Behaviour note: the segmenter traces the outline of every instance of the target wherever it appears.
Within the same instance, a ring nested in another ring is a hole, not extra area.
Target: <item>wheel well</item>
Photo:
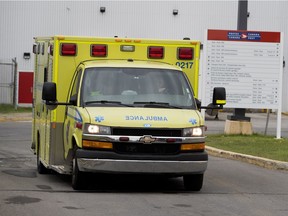
[[[72,161],[75,156],[76,150],[78,149],[77,142],[74,136],[72,136],[71,141],[71,147],[68,152],[66,159],[66,160],[70,160]]]
[[[77,148],[77,143],[75,138],[73,136],[71,141],[72,143],[72,148],[69,150],[67,158],[69,158],[70,160],[74,160],[73,159],[75,155],[75,153],[78,147]]]
[[[75,151],[78,147],[77,148],[77,143],[75,138],[73,135],[72,140],[72,149]]]

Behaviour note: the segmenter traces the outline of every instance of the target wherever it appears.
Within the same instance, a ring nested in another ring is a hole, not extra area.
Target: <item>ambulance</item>
[[[76,190],[83,189],[87,181],[85,173],[111,174],[162,175],[177,177],[183,177],[183,183],[185,190],[198,191],[202,189],[204,173],[207,167],[208,156],[205,150],[205,127],[203,118],[200,113],[201,105],[197,99],[198,95],[198,87],[200,48],[200,41],[194,41],[189,39],[179,40],[170,40],[123,38],[114,37],[110,38],[63,36],[53,36],[51,37],[36,37],[33,49],[35,60],[33,104],[32,148],[37,157],[37,169],[40,174],[47,173],[53,170],[61,174],[68,174],[72,176],[72,187]],[[222,108],[226,99],[225,89],[220,87],[215,89],[211,98],[215,108]]]

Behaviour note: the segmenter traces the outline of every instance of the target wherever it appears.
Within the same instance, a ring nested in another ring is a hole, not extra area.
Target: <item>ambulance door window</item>
[[[78,95],[80,88],[79,90],[80,85],[80,81],[82,72],[82,68],[80,68],[76,73],[76,77],[75,77],[70,96],[70,101],[68,101],[74,105],[77,105],[77,101]]]

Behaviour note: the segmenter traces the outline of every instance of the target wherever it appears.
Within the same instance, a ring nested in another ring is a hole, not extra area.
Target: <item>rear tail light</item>
[[[93,44],[95,45],[91,45],[91,56],[94,57],[106,57],[107,55],[107,45]]]
[[[178,59],[181,60],[192,60],[193,58],[193,48],[178,48]]]
[[[39,44],[38,43],[34,43],[33,46],[33,53],[35,54],[39,54],[39,49],[38,51]]]
[[[61,46],[61,55],[64,56],[76,56],[77,45],[72,43],[62,43]]]
[[[152,46],[154,47],[150,46],[152,47],[148,47],[148,58],[155,59],[162,59],[164,56],[164,48],[160,46]]]
[[[53,53],[54,49],[53,44],[52,44],[48,46],[48,51],[49,55],[53,56]]]

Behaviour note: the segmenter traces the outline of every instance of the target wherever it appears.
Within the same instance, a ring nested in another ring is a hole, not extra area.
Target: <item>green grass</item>
[[[24,107],[17,107],[17,109],[15,109],[13,105],[4,104],[0,104],[0,113],[11,113],[32,112],[32,108]]]
[[[275,139],[275,137],[255,134],[253,135],[208,135],[206,141],[206,145],[220,149],[250,155],[267,158],[275,160],[284,161],[288,162],[288,138],[279,139]]]

